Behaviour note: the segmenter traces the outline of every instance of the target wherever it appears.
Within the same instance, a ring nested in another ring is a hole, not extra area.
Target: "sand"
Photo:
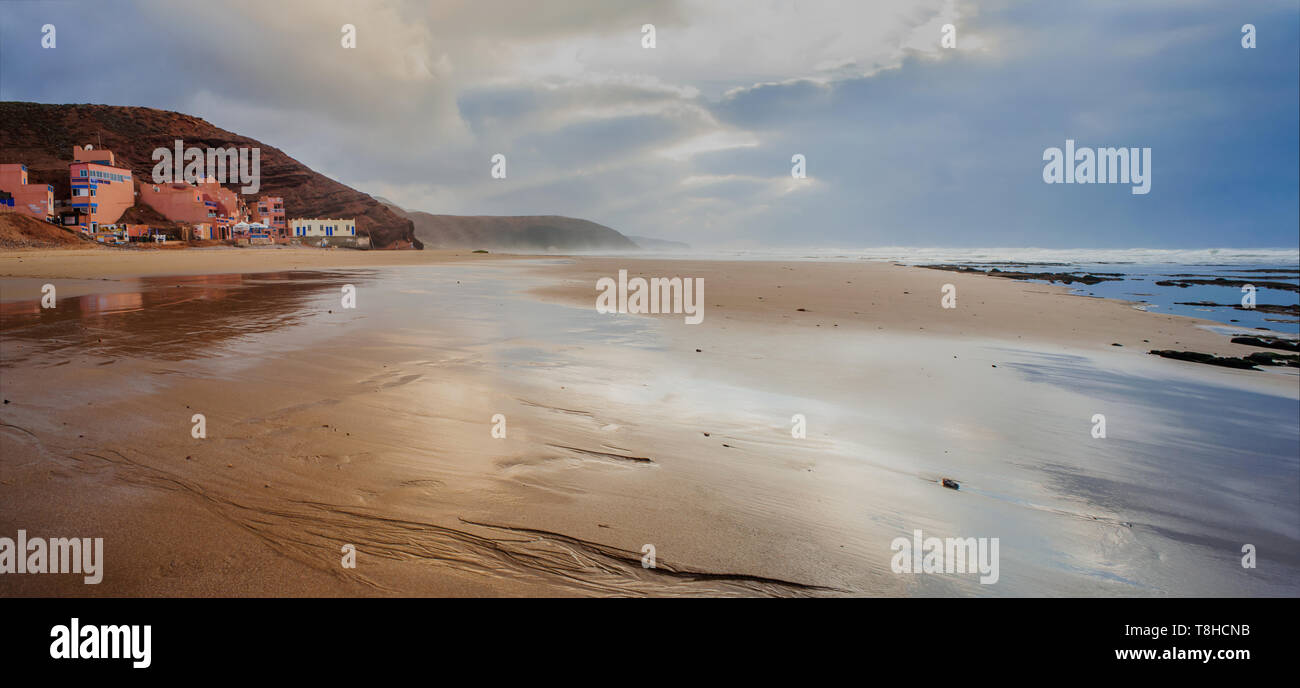
[[[579,258],[560,283],[538,290],[538,295],[594,308],[596,279],[617,276],[618,269],[627,269],[630,277],[697,277],[706,280],[706,317],[745,322],[797,327],[864,328],[893,332],[925,332],[942,337],[997,338],[1055,344],[1064,349],[1095,349],[1119,344],[1143,355],[1152,349],[1190,350],[1239,357],[1261,349],[1230,343],[1230,338],[1206,328],[1223,326],[1218,322],[1138,310],[1132,303],[1074,295],[1068,287],[1029,283],[993,277],[909,267],[885,262],[796,263],[640,260],[621,258]],[[956,286],[956,308],[946,309],[941,306],[944,284]]]
[[[627,258],[576,258],[566,270],[543,269],[561,280],[536,293],[584,306],[594,302],[594,283],[601,276],[615,276],[619,268],[630,269],[630,275],[704,277],[708,292],[707,312],[773,325],[778,318],[796,326],[844,326],[933,331],[950,336],[990,336],[1057,342],[1083,347],[1120,345],[1143,349],[1184,349],[1237,357],[1260,349],[1229,343],[1228,338],[1205,328],[1221,325],[1212,321],[1140,311],[1128,303],[1073,295],[1067,287],[1025,283],[985,276],[911,268],[882,262],[832,263],[790,263],[642,260]],[[65,295],[114,291],[114,281],[144,276],[246,273],[320,269],[380,267],[508,260],[529,256],[475,254],[467,251],[366,251],[293,248],[269,249],[220,249],[196,250],[117,250],[113,249],[0,251],[0,277],[11,288],[57,279],[80,283]],[[959,308],[942,309],[940,302],[943,284],[956,285]],[[11,292],[0,300],[16,300],[22,296]],[[96,280],[110,284],[83,286]]]
[[[373,251],[287,247],[267,247],[245,248],[218,247],[195,249],[173,248],[151,248],[129,249],[103,247],[99,248],[52,250],[44,249],[0,250],[0,278],[56,278],[101,279],[158,275],[182,275],[379,266],[419,265],[491,258],[500,259],[507,257],[452,250],[402,251]]]
[[[1193,319],[1140,312],[1123,303],[1076,297],[1061,288],[879,263],[743,263],[590,258],[530,259],[462,253],[233,250],[155,252],[0,252],[0,389],[0,535],[105,537],[106,575],[96,587],[64,575],[3,576],[0,595],[608,595],[1295,594],[1297,562],[1284,558],[1280,573],[1241,579],[1239,542],[1295,552],[1297,503],[1291,447],[1298,390],[1294,373],[1221,369],[1149,356],[1148,348],[1178,348],[1234,355],[1251,352]],[[901,576],[890,571],[890,540],[918,528],[937,535],[1002,537],[1002,582],[985,587],[968,576]],[[594,281],[621,268],[635,275],[704,277],[705,322],[686,326],[680,316],[596,315]],[[52,280],[61,288],[57,313],[32,311],[32,284]],[[1109,415],[1110,439],[1092,440],[1088,420],[1099,410]],[[1258,443],[1225,437],[1248,419],[1261,424]],[[1199,397],[1227,406],[1192,416],[1183,401]],[[342,284],[357,286],[358,309],[338,307]],[[957,309],[940,308],[941,286],[957,285]],[[808,418],[807,438],[790,436],[795,412]],[[193,413],[205,414],[207,438],[191,437]],[[357,569],[340,565],[346,544],[358,550]],[[506,438],[492,436],[496,413],[508,419]],[[655,546],[656,568],[642,567],[646,544]],[[957,492],[938,486],[941,476],[962,482]]]

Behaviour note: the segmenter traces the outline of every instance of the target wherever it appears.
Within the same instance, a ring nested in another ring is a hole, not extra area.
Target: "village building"
[[[99,225],[93,230],[86,230],[87,234],[100,243],[123,244],[133,241],[144,241],[150,239],[150,228],[143,224],[117,223],[115,224]]]
[[[249,209],[249,218],[254,221],[264,223],[269,228],[272,238],[279,240],[287,239],[289,234],[282,197],[262,195]]]
[[[27,166],[19,163],[9,164],[0,164],[0,190],[7,192],[12,198],[12,207],[15,212],[21,212],[42,220],[50,220],[55,216],[53,184],[29,184]]]
[[[214,179],[210,177],[197,184],[197,188],[205,197],[205,201],[212,203],[218,216],[225,217],[236,222],[244,220],[248,214],[246,205],[237,193],[224,187]]]
[[[131,170],[117,167],[114,154],[106,150],[96,150],[89,144],[84,147],[73,145],[73,162],[69,165],[72,197],[69,207],[82,209],[85,215],[79,219],[79,225],[85,230],[93,232],[101,225],[115,224],[123,213],[135,203],[135,193]]]
[[[191,234],[191,238],[195,240],[211,240],[215,238],[212,224],[208,222],[204,222],[194,224]]]
[[[259,222],[241,222],[232,226],[232,237],[237,243],[255,245],[264,245],[274,243],[271,229],[266,224]]]
[[[96,149],[91,143],[84,146],[73,145],[73,163],[88,162],[92,162],[104,164],[108,166],[116,166],[115,156],[110,150],[104,149]]]
[[[152,208],[169,220],[193,224],[212,222],[216,212],[215,202],[210,206],[205,203],[202,193],[194,186],[182,183],[142,184],[140,188],[140,201]]]
[[[148,179],[135,179],[130,169],[119,167],[113,151],[74,145],[69,170],[71,199],[55,201],[53,185],[29,183],[27,166],[19,163],[0,164],[0,210],[20,212],[81,231],[104,243],[117,243],[161,239],[166,233],[187,240],[231,241],[248,245],[297,242],[312,245],[369,248],[369,237],[357,235],[355,219],[305,218],[287,220],[283,197],[267,195],[245,198],[209,177],[195,184],[180,182],[153,183]],[[137,202],[180,226],[163,229],[121,221],[124,216]]]
[[[88,213],[85,209],[78,207],[64,207],[56,210],[57,217],[56,222],[63,226],[73,228],[79,228],[83,226],[88,226]]]
[[[152,208],[169,220],[195,225],[195,238],[225,240],[234,239],[235,225],[244,221],[248,214],[248,208],[240,196],[209,177],[195,186],[181,181],[156,184],[142,184],[140,188],[140,201]],[[201,232],[196,227],[202,224],[209,227]]]
[[[356,237],[355,220],[347,219],[294,219],[290,221],[291,237]]]

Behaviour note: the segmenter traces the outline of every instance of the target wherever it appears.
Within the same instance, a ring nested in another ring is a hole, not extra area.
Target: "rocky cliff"
[[[388,202],[389,209],[414,222],[415,236],[427,246],[443,248],[475,248],[526,251],[571,250],[638,250],[638,245],[612,228],[588,220],[559,216],[471,216],[437,215],[419,211],[408,211]]]

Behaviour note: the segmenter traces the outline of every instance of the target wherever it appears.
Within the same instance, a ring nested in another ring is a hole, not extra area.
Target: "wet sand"
[[[511,260],[477,255],[228,251],[219,262],[98,263],[0,255],[0,392],[0,536],[105,537],[105,582],[91,587],[72,575],[4,575],[0,595],[1293,595],[1300,591],[1300,485],[1297,377],[1289,372],[1218,369],[1148,356],[1145,349],[1181,347],[1224,354],[1246,349],[1188,319],[1138,312],[1124,304],[1072,296],[1064,289],[874,263],[705,263],[596,258]],[[594,312],[594,281],[621,268],[645,275],[705,277],[705,321],[685,326],[679,316],[604,315]],[[971,575],[899,575],[890,571],[890,541],[919,528],[934,536],[1001,538],[1000,581],[983,586]],[[31,281],[110,277],[70,295],[61,280],[59,308],[41,311]],[[1260,569],[1240,568],[1241,544],[1259,547]],[[939,307],[944,282],[958,286],[958,309]],[[1090,418],[1107,414],[1108,438],[1092,439]],[[357,287],[357,309],[339,307],[344,284]],[[807,438],[791,437],[791,416],[807,416]],[[191,437],[193,413],[206,415],[207,438]],[[356,569],[339,565],[348,543],[358,550]],[[646,544],[655,546],[657,568],[642,568]],[[492,437],[496,413],[506,417],[506,438]],[[959,480],[958,492],[938,486],[940,476]],[[155,268],[180,277],[144,277]]]
[[[928,270],[882,262],[771,263],[610,258],[580,258],[560,281],[536,291],[545,298],[595,308],[595,280],[627,268],[630,276],[688,276],[705,278],[707,317],[767,325],[831,328],[855,327],[898,334],[914,333],[955,338],[986,337],[1054,345],[1067,349],[1093,350],[1118,344],[1129,349],[1126,353],[1144,355],[1151,349],[1184,349],[1237,357],[1260,349],[1231,343],[1229,338],[1206,328],[1225,328],[1221,322],[1143,311],[1126,302],[1076,295],[1068,287],[1006,281],[990,276]],[[956,308],[944,309],[941,304],[944,284],[956,286]],[[1243,327],[1242,333],[1269,334]]]
[[[46,249],[0,250],[0,284],[8,293],[0,293],[0,301],[20,300],[34,294],[39,298],[41,285],[59,279],[60,297],[77,296],[89,293],[119,293],[135,291],[134,282],[141,277],[254,273],[333,268],[377,267],[457,263],[465,261],[510,260],[513,256],[492,256],[456,250],[400,251],[371,251],[290,247],[267,247],[157,248],[129,249],[99,247],[84,249]]]

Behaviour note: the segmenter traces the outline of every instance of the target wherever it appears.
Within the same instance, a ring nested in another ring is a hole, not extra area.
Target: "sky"
[[[445,214],[566,215],[597,221],[622,232],[715,247],[855,247],[894,246],[1097,248],[1296,248],[1300,238],[1300,0],[1027,0],[825,0],[518,0],[223,0],[8,0],[0,14],[0,100],[145,106],[183,112],[277,147],[320,173],[407,208]],[[1125,184],[1045,184],[1044,151],[1069,139],[1079,147],[1151,148],[1151,192],[1135,196]],[[1242,48],[1242,25],[1254,24],[1256,48]],[[56,48],[40,47],[45,24],[55,25]],[[495,154],[506,156],[506,178],[491,177]],[[344,24],[355,26],[356,48],[342,46]],[[805,156],[806,178],[792,177],[794,155]],[[955,49],[940,45],[946,24],[952,24]],[[653,24],[655,47],[643,47],[645,24]]]

